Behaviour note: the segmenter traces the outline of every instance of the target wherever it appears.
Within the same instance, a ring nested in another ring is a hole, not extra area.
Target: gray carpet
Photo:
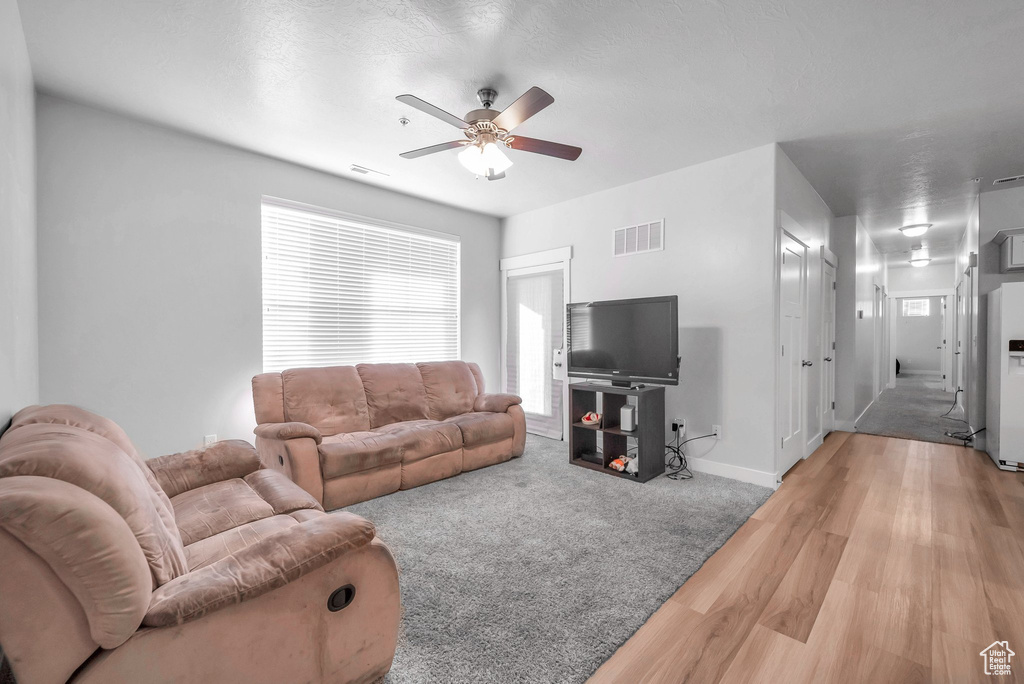
[[[386,682],[583,682],[769,497],[771,489],[698,473],[692,481],[674,481],[661,477],[641,485],[568,464],[566,443],[530,435],[522,458],[346,508],[375,522],[379,536],[391,547],[399,565],[404,612],[396,659]]]
[[[963,412],[960,406],[953,410],[948,417],[942,417],[952,407],[954,394],[943,391],[941,380],[931,380],[924,376],[898,376],[896,382],[896,387],[884,390],[856,425],[857,432],[940,443],[962,445],[963,441],[945,437],[945,431],[959,431],[968,428],[963,419]]]

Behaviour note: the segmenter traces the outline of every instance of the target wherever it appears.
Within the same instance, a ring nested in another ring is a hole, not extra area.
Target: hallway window
[[[907,317],[930,316],[930,300],[926,298],[924,299],[903,299],[903,307],[902,316]]]

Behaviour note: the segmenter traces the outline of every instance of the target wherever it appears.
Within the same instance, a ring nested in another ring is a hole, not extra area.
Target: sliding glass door
[[[563,435],[563,387],[565,375],[562,358],[565,306],[563,263],[505,270],[505,319],[504,359],[505,385],[508,391],[522,397],[528,432],[560,440]]]

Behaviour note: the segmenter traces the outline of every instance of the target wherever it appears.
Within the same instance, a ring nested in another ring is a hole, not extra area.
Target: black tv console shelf
[[[570,430],[569,439],[570,463],[618,477],[644,483],[665,472],[665,388],[661,386],[625,387],[586,382],[569,384]],[[638,472],[634,474],[616,471],[608,466],[612,461],[628,452],[630,439],[635,440]],[[620,428],[620,410],[627,402],[627,397],[635,397],[637,420],[636,430],[629,432]],[[585,425],[581,418],[591,411],[603,414],[599,425]],[[598,410],[598,395],[601,395],[601,408]]]

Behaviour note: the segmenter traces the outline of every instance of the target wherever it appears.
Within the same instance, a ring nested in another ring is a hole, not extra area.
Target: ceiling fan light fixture
[[[459,161],[466,169],[479,176],[496,176],[503,173],[513,165],[512,161],[504,154],[494,142],[488,142],[482,145],[476,144],[467,145],[458,155]]]
[[[913,258],[908,261],[914,267],[925,267],[930,263],[931,259],[929,258]]]
[[[923,224],[915,224],[901,227],[899,230],[907,237],[917,237],[925,234],[932,225],[927,223]]]

